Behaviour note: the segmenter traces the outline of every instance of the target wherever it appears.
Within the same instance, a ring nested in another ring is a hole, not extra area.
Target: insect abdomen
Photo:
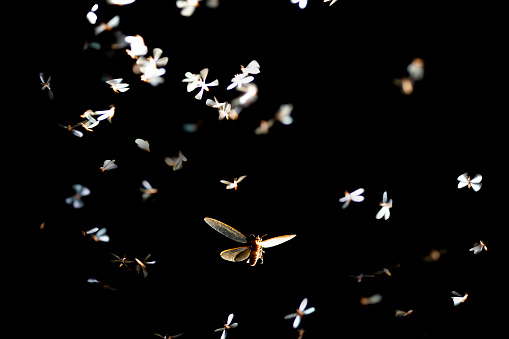
[[[261,258],[262,254],[262,247],[259,243],[259,241],[256,241],[256,240],[252,242],[251,247],[251,251],[249,259],[249,262],[250,266],[254,266],[259,258]]]

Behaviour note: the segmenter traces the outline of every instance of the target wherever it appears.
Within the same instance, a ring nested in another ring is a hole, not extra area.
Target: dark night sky
[[[214,331],[233,312],[239,325],[227,338],[298,338],[298,334],[282,316],[292,312],[306,296],[317,311],[303,319],[304,338],[345,337],[369,338],[390,334],[392,338],[423,338],[467,337],[488,332],[491,280],[497,253],[494,210],[490,197],[495,191],[488,153],[495,141],[479,131],[488,129],[491,122],[478,116],[494,110],[499,89],[496,84],[498,24],[487,15],[495,9],[399,2],[338,2],[332,6],[312,0],[304,11],[287,1],[222,1],[216,10],[201,5],[190,19],[182,17],[172,1],[138,1],[122,8],[99,2],[98,23],[120,15],[119,32],[143,36],[150,52],[158,46],[168,58],[164,84],[154,88],[132,73],[133,60],[122,50],[111,50],[112,31],[95,36],[85,16],[95,1],[61,4],[43,2],[31,10],[36,56],[30,66],[29,102],[39,122],[29,129],[35,141],[27,151],[39,169],[30,177],[42,201],[30,212],[30,235],[36,243],[31,252],[39,258],[32,273],[34,334],[63,337],[154,339],[153,333],[170,334],[185,332],[184,338],[220,338]],[[295,239],[266,251],[264,264],[253,266],[221,260],[218,252],[238,245],[205,225],[204,216],[220,220],[247,234],[298,234]],[[217,111],[205,105],[206,98],[231,101],[239,92],[225,90],[231,78],[253,59],[262,65],[254,80],[259,89],[259,101],[242,111],[237,121],[217,121]],[[106,110],[113,103],[117,109],[112,124],[105,121],[79,139],[57,125],[78,122],[85,109]],[[406,75],[406,67],[416,56],[425,60],[425,75],[408,97],[391,82]],[[154,261],[146,279],[111,264],[111,252],[133,259],[151,253]],[[199,102],[181,81],[186,71],[196,73],[208,66],[208,81],[220,80]],[[275,124],[267,135],[253,134],[261,119],[268,119],[286,102],[294,105],[292,125]],[[466,172],[483,174],[483,188],[478,192],[457,188],[456,176]],[[78,211],[64,203],[77,182],[92,190]],[[395,201],[389,221],[375,219],[384,190]],[[96,243],[83,237],[81,231],[96,227],[107,227],[110,243]],[[357,188],[365,188],[364,201],[342,209],[338,199]],[[383,275],[357,283],[350,275],[377,271],[400,263],[391,277]],[[116,94],[101,80],[105,74],[131,84],[129,92]],[[188,159],[182,170],[173,172],[163,158],[176,155],[180,149]],[[39,71],[52,76],[53,102],[38,88]],[[160,191],[144,203],[139,188],[144,178]],[[437,263],[426,263],[421,259],[433,248],[448,250]],[[228,180],[247,174],[237,191],[227,190],[218,180]],[[378,305],[360,306],[359,298],[379,293],[384,297]],[[470,296],[464,304],[454,307],[450,298],[452,289]],[[491,250],[474,256],[468,249],[481,238]],[[105,174],[98,169],[106,159],[115,159],[119,167]],[[141,151],[133,141],[139,137],[150,141],[151,153]],[[415,310],[410,318],[394,318],[395,309]],[[84,41],[100,41],[101,50],[83,50]],[[183,131],[183,123],[201,123],[195,134]],[[116,292],[86,282],[92,277],[112,286]]]

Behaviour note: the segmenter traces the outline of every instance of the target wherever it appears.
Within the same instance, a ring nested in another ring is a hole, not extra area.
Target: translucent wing
[[[148,181],[147,180],[143,180],[142,183],[143,187],[148,190],[152,189],[152,187]]]
[[[472,183],[480,183],[482,179],[482,176],[479,174],[477,175],[469,181]]]
[[[350,194],[350,195],[355,196],[359,196],[364,193],[365,190],[363,188],[359,188],[361,189],[358,189],[354,191],[351,193]]]
[[[293,324],[293,328],[297,328],[299,326],[301,319],[301,317],[299,316],[297,316],[294,321]]]
[[[315,307],[310,307],[312,308],[307,309],[304,311],[303,312],[304,315],[307,315],[313,313],[315,311]]]
[[[232,227],[226,224],[214,219],[210,218],[204,218],[205,222],[214,229],[223,235],[231,239],[240,243],[247,243],[247,239],[246,238],[243,234]]]
[[[234,316],[233,312],[232,314],[229,315],[227,321],[227,323],[225,324],[230,325],[232,320]]]
[[[463,182],[468,183],[467,173],[465,173],[457,177],[457,180]]]
[[[455,291],[452,291],[451,293],[456,296],[463,297],[462,295]]]
[[[264,248],[268,248],[276,246],[289,240],[290,240],[296,236],[295,234],[291,235],[285,235],[272,238],[262,241],[261,244]]]
[[[245,69],[245,72],[248,73],[252,74],[256,74],[260,73],[260,69],[259,71],[260,66],[258,62],[256,60],[252,60]]]
[[[226,250],[221,252],[220,255],[223,259],[234,262],[238,262],[243,261],[249,258],[250,254],[251,251],[249,246],[242,246],[244,247],[240,247]]]
[[[473,183],[471,180],[471,186],[476,192],[479,191],[482,185],[481,183]]]
[[[200,71],[200,75],[203,82],[205,82],[205,80],[208,74],[209,70],[208,68],[204,68],[206,69],[203,69]]]
[[[243,176],[242,176],[237,179],[237,183],[239,183],[248,176],[245,175]]]
[[[458,188],[461,188],[467,186],[468,182],[469,181],[459,181],[458,184]]]
[[[376,215],[376,219],[380,219],[387,213],[388,209],[388,208],[384,206],[385,207],[382,207]]]
[[[297,313],[291,313],[293,314],[289,314],[285,316],[284,315],[284,319],[290,319],[295,317],[298,316]]]

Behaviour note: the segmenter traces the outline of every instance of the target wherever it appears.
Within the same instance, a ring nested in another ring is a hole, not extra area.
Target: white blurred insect
[[[81,138],[83,136],[83,132],[80,131],[73,128],[80,126],[82,124],[77,124],[73,126],[72,127],[69,123],[67,126],[59,124],[59,126],[66,129],[74,135]]]
[[[91,284],[96,284],[105,289],[106,289],[114,291],[117,290],[106,284],[105,284],[98,280],[94,278],[90,278],[86,280],[88,281],[87,282]]]
[[[370,305],[380,303],[382,300],[382,295],[377,293],[369,297],[361,297],[360,300],[361,305],[365,305],[363,306]]]
[[[165,160],[166,164],[169,166],[173,167],[174,172],[175,171],[181,169],[183,166],[183,162],[187,162],[187,158],[183,155],[181,151],[179,151],[178,157],[166,157]]]
[[[234,178],[234,180],[235,181],[231,182],[224,180],[220,180],[221,183],[226,184],[226,189],[233,189],[237,190],[238,186],[238,182],[239,183],[247,177],[246,175],[242,176],[238,177],[240,178]]]
[[[291,3],[296,4],[298,3],[299,7],[299,8],[303,9],[307,6],[308,0],[291,0]]]
[[[199,92],[195,97],[198,101],[202,99],[203,91],[209,91],[209,85],[210,87],[214,86],[218,86],[219,82],[217,79],[212,82],[207,84],[206,82],[206,78],[209,72],[208,68],[207,68],[200,70],[200,75],[201,79],[197,83],[197,87],[201,87],[200,91]]]
[[[395,312],[395,317],[408,317],[413,313],[413,309],[411,309],[407,311],[397,310]]]
[[[411,95],[413,92],[414,88],[414,84],[413,80],[408,77],[403,77],[399,79],[394,79],[393,82],[394,85],[400,88],[401,92],[402,93],[406,95]]]
[[[288,125],[292,123],[293,119],[290,115],[293,109],[293,105],[291,104],[282,104],[278,110],[275,115],[275,119],[285,125]]]
[[[423,79],[424,75],[424,61],[420,58],[414,58],[411,63],[407,66],[407,71],[411,80],[415,81],[418,81]]]
[[[79,184],[75,184],[71,187],[75,190],[75,194],[73,196],[66,198],[65,202],[69,205],[72,205],[75,209],[81,208],[85,205],[84,204],[82,200],[82,197],[87,196],[91,193],[89,189],[86,187]]]
[[[195,9],[199,6],[199,1],[201,0],[177,0],[176,2],[176,6],[181,9],[182,9],[180,13],[182,16],[189,17],[194,13]]]
[[[98,4],[94,4],[90,11],[87,13],[86,17],[90,24],[95,24],[97,20],[97,15],[94,13],[96,12],[98,8]]]
[[[328,5],[331,6],[336,2],[338,1],[336,0],[331,0],[333,1],[329,0],[324,0],[324,2],[329,2],[330,1],[332,2]]]
[[[268,134],[268,133],[270,129],[273,125],[275,121],[274,119],[269,119],[268,121],[264,120],[262,120],[260,121],[260,125],[254,130],[255,134],[259,135],[264,134]]]
[[[259,63],[255,60],[254,60],[250,62],[247,67],[245,67],[241,65],[241,69],[242,73],[246,75],[251,74],[256,74],[260,73],[260,67]]]
[[[148,49],[144,42],[144,39],[139,35],[135,35],[137,36],[127,36],[124,38],[125,42],[129,43],[130,45],[130,49],[126,49],[127,54],[132,57],[130,58],[136,59],[141,56],[146,55],[148,51]]]
[[[452,294],[456,296],[455,297],[451,297],[453,301],[455,307],[462,303],[467,299],[468,295],[468,293],[464,293],[466,294],[463,296],[457,292],[456,291],[452,291]]]
[[[479,253],[484,249],[486,251],[487,251],[487,247],[483,242],[481,239],[479,243],[475,242],[474,245],[475,246],[468,251],[474,251],[474,254],[478,254]]]
[[[383,201],[379,203],[380,207],[381,205],[382,207],[378,213],[376,215],[376,219],[380,219],[383,217],[384,217],[386,221],[390,216],[390,207],[391,209],[393,205],[393,201],[391,198],[388,202],[387,199],[387,192],[385,191],[383,195]]]
[[[192,72],[186,72],[185,74],[186,78],[182,80],[182,82],[186,82],[188,83],[187,87],[187,91],[190,92],[197,88],[201,80],[201,79],[200,75],[191,73]]]
[[[114,79],[105,81],[108,85],[109,84],[112,89],[117,93],[122,92],[127,92],[125,91],[129,90],[129,84],[125,83],[122,83],[123,78],[116,78],[118,79]]]
[[[225,117],[227,120],[231,118],[233,120],[237,119],[237,114],[233,111],[231,111],[231,104],[227,102],[219,103],[219,102],[215,96],[214,100],[208,99],[206,101],[206,105],[210,107],[217,108],[219,113],[219,120],[223,120]]]
[[[145,201],[154,194],[158,193],[158,189],[152,187],[150,183],[146,180],[143,180],[142,183],[143,188],[139,188],[142,193],[142,200]]]
[[[473,178],[472,179],[466,174],[468,173],[461,174],[463,175],[458,176],[457,180],[459,181],[458,185],[458,189],[467,186],[469,189],[472,188],[477,192],[481,189],[482,183],[481,184],[482,177],[479,173]]]
[[[146,265],[153,264],[157,263],[155,262],[157,261],[147,261],[151,254],[148,254],[144,259],[143,261],[139,260],[140,259],[135,258],[136,263],[137,261],[138,266],[136,266],[136,270],[139,275],[140,271],[143,271],[144,278],[146,278],[148,274]]]
[[[101,23],[97,26],[95,27],[94,31],[95,35],[98,35],[104,31],[109,30],[107,31],[111,30],[119,25],[120,19],[121,18],[117,15],[116,15],[107,23]]]
[[[241,105],[239,106],[247,107],[249,106],[257,100],[258,96],[257,97],[258,89],[257,85],[253,83],[250,83],[245,86],[240,87],[236,87],[238,91],[244,92],[244,94],[239,97],[234,99],[232,102],[232,106],[236,106]]]
[[[245,84],[252,82],[254,79],[254,77],[252,76],[247,76],[247,73],[243,73],[239,74],[236,74],[231,80],[232,83],[227,87],[227,90],[230,90],[236,87],[242,87],[244,83]]]
[[[150,152],[150,145],[147,140],[139,139],[139,138],[135,140],[135,142],[138,146],[141,149],[145,151]]]
[[[168,62],[168,57],[165,57],[161,58],[162,53],[163,53],[162,49],[158,48],[154,48],[153,51],[153,56],[148,58],[142,57],[141,57],[135,62],[141,67],[141,71],[144,72],[143,66],[150,62],[149,60],[152,59],[154,60],[155,64],[157,67],[161,67],[165,66]]]
[[[157,68],[157,60],[151,57],[145,60],[149,61],[140,66],[140,69],[142,73],[141,80],[150,83],[152,86],[156,86],[164,82],[164,78],[162,78],[166,71],[164,68]]]
[[[44,80],[44,75],[41,71],[40,76],[40,78],[42,87],[41,90],[43,90],[47,89],[49,98],[52,100],[54,99],[54,95],[52,91],[50,86],[51,76],[49,76],[47,80]]]
[[[113,253],[111,253],[116,259],[111,260],[111,262],[120,263],[119,267],[121,267],[123,266],[130,271],[131,269],[127,265],[128,263],[132,263],[135,261],[129,260],[127,260],[125,255],[121,258],[117,255]]]
[[[364,197],[360,195],[364,193],[364,189],[360,188],[351,193],[345,190],[345,197],[340,198],[338,202],[343,202],[342,208],[344,209],[348,206],[351,201],[358,202],[362,202],[364,199]]]
[[[115,164],[115,160],[105,160],[102,167],[100,167],[100,170],[103,172],[109,171],[115,169],[119,167]]]
[[[299,307],[296,311],[296,313],[289,314],[284,317],[284,319],[288,319],[295,318],[294,322],[293,323],[293,328],[297,328],[299,325],[304,315],[312,314],[315,310],[314,306],[308,309],[306,309],[306,307],[308,302],[308,298],[304,298],[301,303]]]
[[[108,229],[104,228],[99,229],[98,227],[95,227],[87,231],[82,231],[83,236],[90,236],[90,238],[96,242],[109,242],[110,239],[108,235],[106,234],[107,230]]]
[[[388,276],[392,276],[392,274],[388,268],[384,267],[383,266],[382,270],[374,272],[372,273],[375,274],[386,274]],[[399,268],[400,266],[400,264],[398,262],[396,265],[392,266],[390,266],[391,270],[393,268]]]
[[[227,331],[238,326],[238,323],[231,323],[234,316],[233,312],[232,314],[229,315],[226,323],[225,323],[223,327],[217,329],[213,332],[217,332],[222,331],[222,335],[221,335],[220,339],[224,339],[226,336]]]

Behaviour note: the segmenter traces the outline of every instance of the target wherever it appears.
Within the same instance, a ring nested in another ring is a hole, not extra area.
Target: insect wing
[[[297,235],[293,234],[291,235],[285,235],[272,238],[262,241],[261,244],[264,248],[268,248],[276,246],[290,240],[296,236]]]
[[[244,176],[242,176],[237,179],[237,183],[239,183],[247,177],[245,174]]]
[[[227,323],[225,324],[230,325],[232,320],[234,316],[233,312],[232,314],[229,315],[227,321]]]
[[[458,184],[458,188],[461,188],[468,185],[468,180],[467,173],[461,174],[463,175],[458,176],[457,180],[459,181]]]
[[[482,179],[482,175],[479,174],[477,175],[469,181],[472,183],[480,183]]]
[[[307,305],[308,301],[308,299],[306,298],[304,298],[301,303],[299,307],[300,312],[301,311],[304,311]]]
[[[363,194],[365,190],[362,188],[360,188],[351,193],[350,193],[352,201],[360,202],[364,200],[364,197],[360,195]]]
[[[247,239],[246,238],[243,234],[232,227],[226,224],[214,219],[210,218],[204,218],[205,222],[214,229],[223,235],[231,239],[240,243],[247,243]]]
[[[383,201],[381,202],[386,203],[387,203],[387,192],[386,190],[383,194]]]
[[[306,315],[313,313],[315,311],[315,307],[312,307],[303,311],[303,314]]]
[[[245,73],[256,74],[260,73],[260,69],[259,71],[260,66],[258,62],[256,60],[252,60],[244,70]]]
[[[209,70],[208,68],[204,68],[206,69],[202,69],[200,72],[200,75],[203,82],[204,84],[205,82],[205,80],[208,74]]]
[[[299,316],[297,316],[294,321],[293,324],[293,328],[297,328],[299,326],[301,319],[301,317]]]
[[[243,261],[249,258],[250,254],[251,251],[249,246],[242,246],[244,247],[240,247],[226,250],[221,252],[220,255],[223,259],[234,262],[238,262]]]
[[[481,183],[476,183],[472,182],[472,179],[471,182],[471,186],[476,192],[480,190],[482,185]]]

